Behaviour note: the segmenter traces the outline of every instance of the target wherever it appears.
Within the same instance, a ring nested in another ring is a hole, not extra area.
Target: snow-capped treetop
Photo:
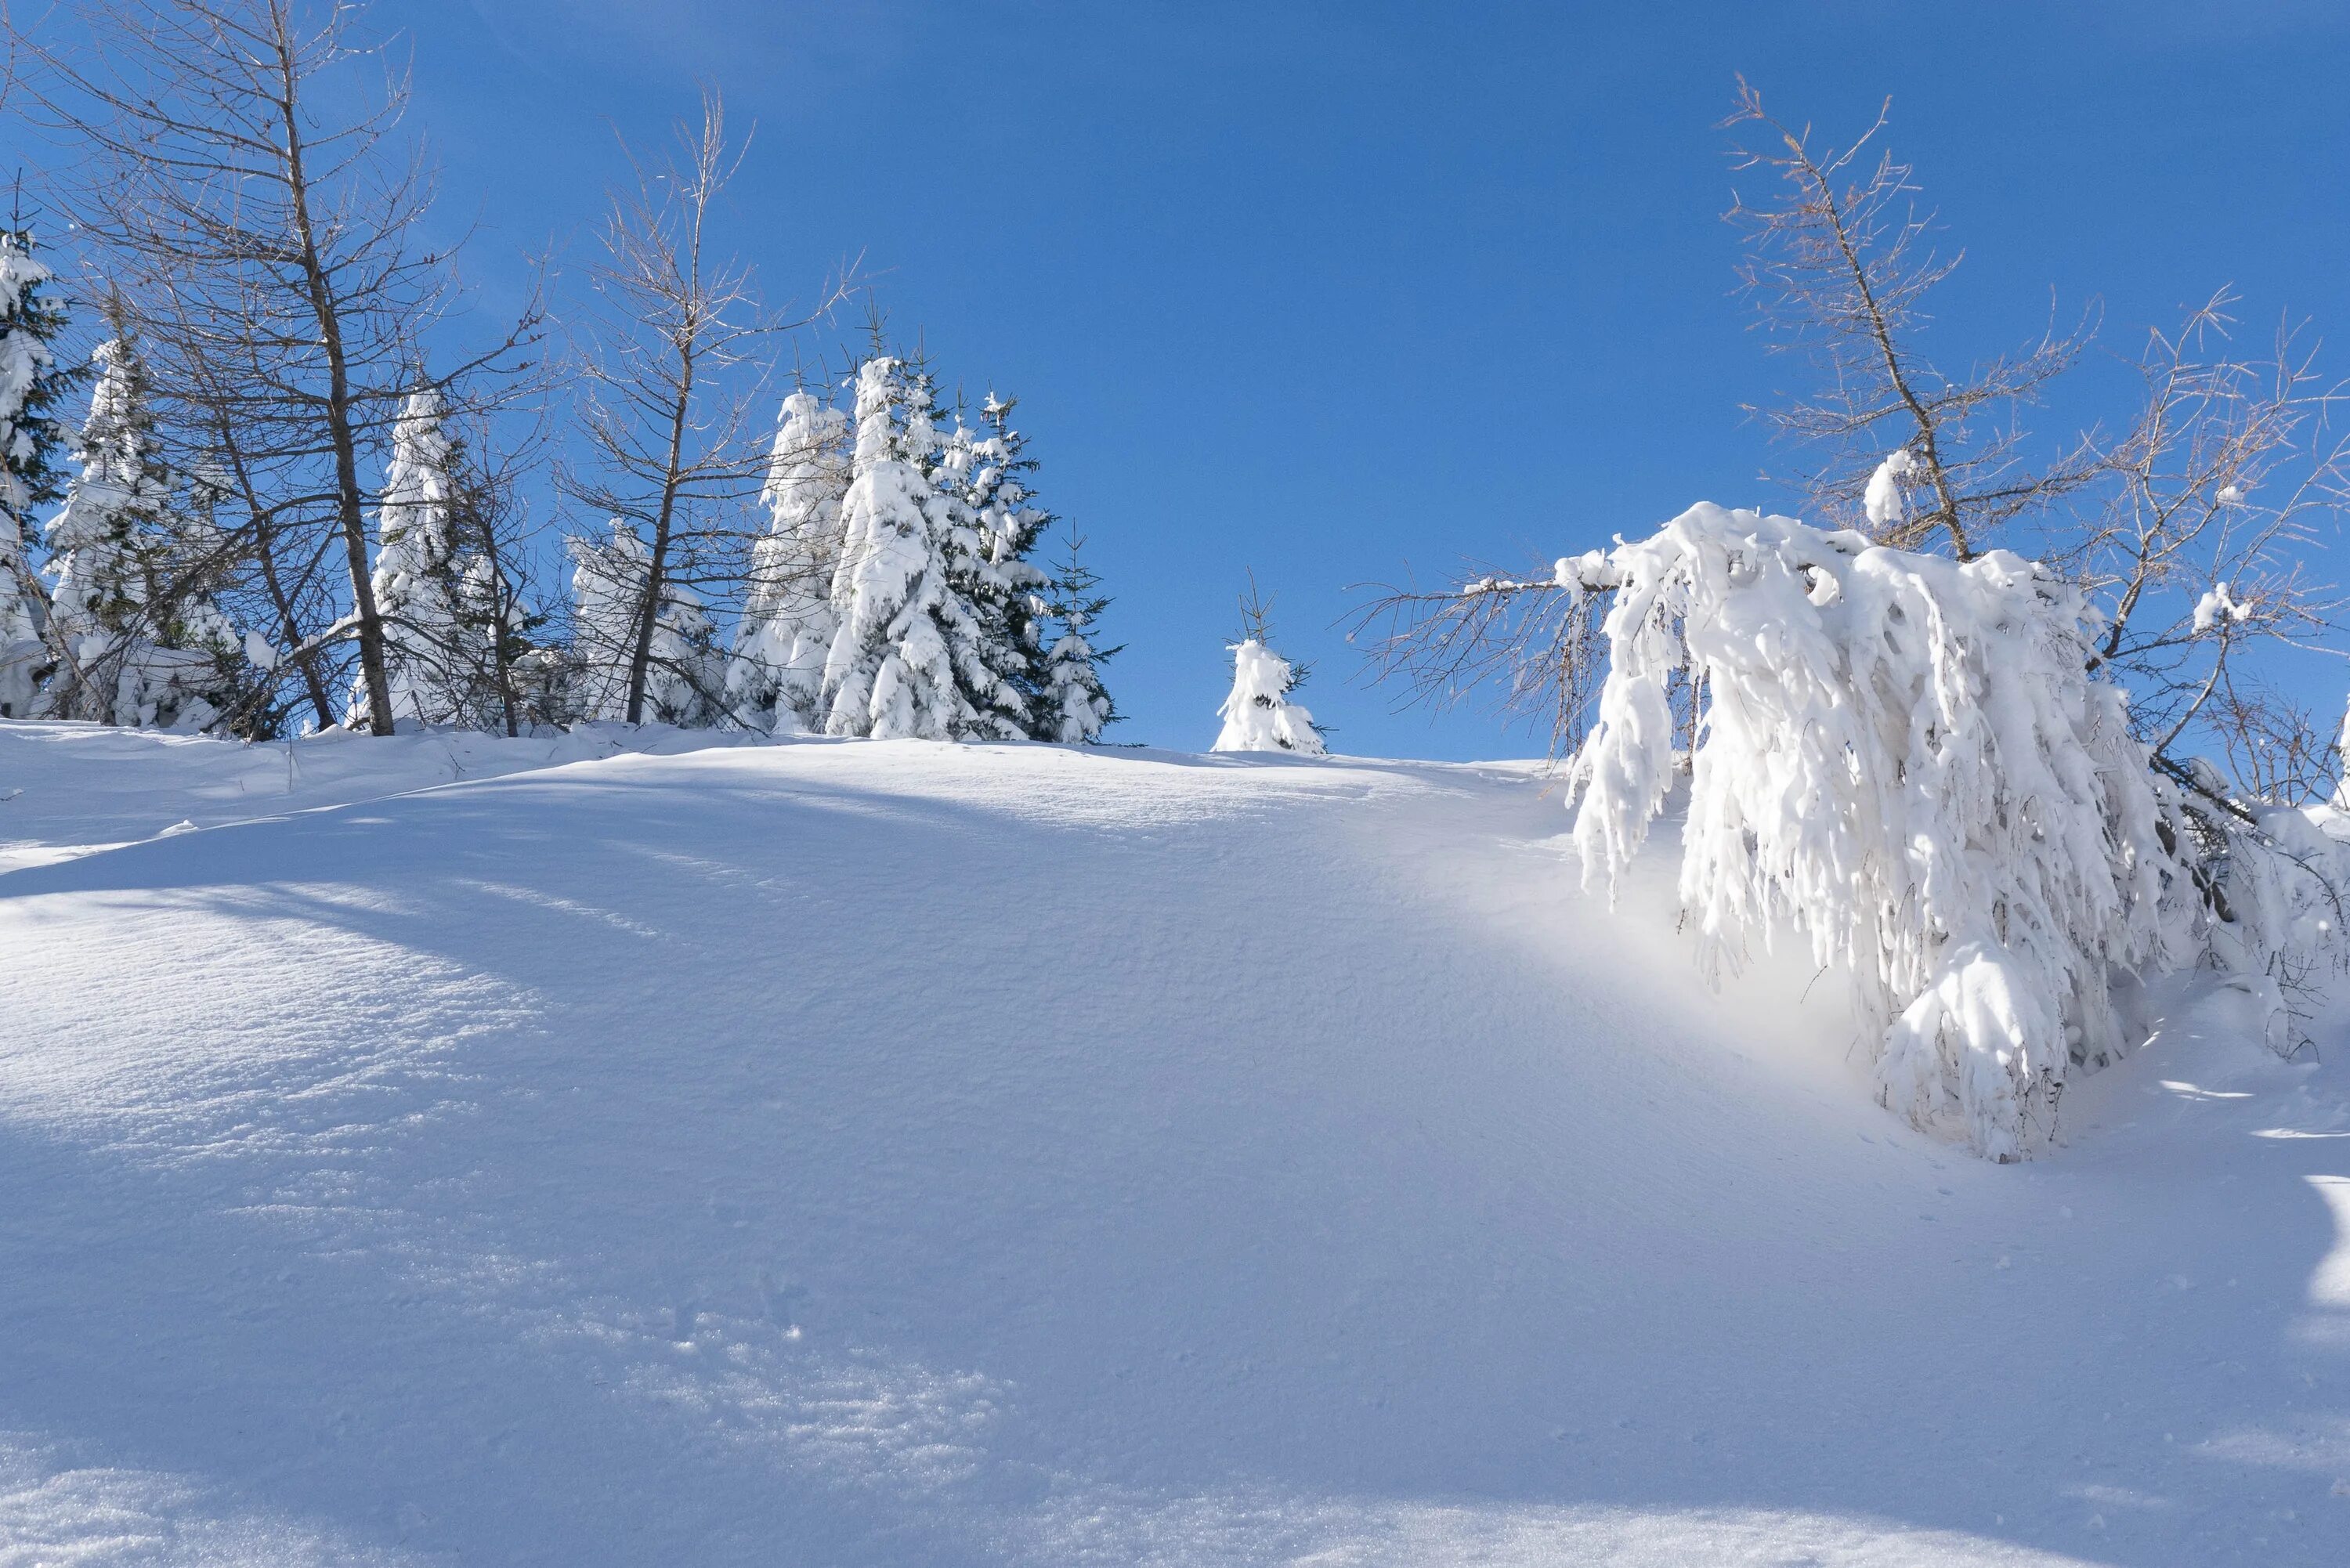
[[[1308,711],[1285,700],[1295,682],[1290,664],[1253,636],[1232,646],[1235,667],[1232,689],[1219,711],[1224,723],[1211,750],[1218,752],[1285,751],[1319,757],[1327,751]]]
[[[1684,671],[1700,680],[1707,700],[1690,770],[1680,895],[1708,972],[1736,968],[1780,922],[1807,937],[1816,963],[1848,967],[1868,1033],[1881,1043],[1877,1080],[1884,1101],[1922,1127],[1948,1127],[1992,1158],[2014,1158],[2047,1137],[2069,1063],[2101,1060],[2126,1050],[2107,992],[2110,970],[2164,956],[2165,854],[2144,751],[2130,738],[2124,693],[2086,673],[2094,611],[2078,590],[2004,550],[1966,563],[1892,549],[1780,518],[1702,504],[1609,556],[1608,669],[1594,729],[1571,766],[1581,797],[1573,832],[1589,877],[1612,887],[1627,869],[1678,772],[1668,680]]]

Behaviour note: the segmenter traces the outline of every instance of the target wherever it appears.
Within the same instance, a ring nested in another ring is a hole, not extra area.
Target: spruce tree
[[[804,389],[785,398],[763,495],[771,518],[768,532],[754,544],[749,590],[725,677],[726,705],[736,721],[774,732],[821,727],[818,711],[827,657],[837,627],[829,590],[841,559],[842,501],[849,482],[848,420]]]
[[[858,371],[852,480],[842,504],[842,558],[833,582],[832,605],[838,625],[827,660],[821,705],[827,734],[879,738],[967,739],[983,730],[983,720],[966,697],[958,674],[981,630],[969,605],[949,581],[948,558],[956,528],[968,526],[960,500],[939,484],[942,441],[932,421],[930,379],[898,358],[876,353]]]
[[[161,446],[145,366],[131,337],[120,331],[92,354],[98,371],[89,409],[71,456],[78,468],[45,534],[52,580],[48,639],[57,661],[36,710],[47,715],[132,726],[206,727],[242,703],[243,641],[209,594],[227,551],[203,514],[201,486],[179,484]]]
[[[0,717],[25,717],[32,711],[38,678],[53,659],[44,640],[47,618],[47,599],[27,559],[25,543],[32,509],[57,499],[61,490],[55,459],[66,438],[57,414],[80,377],[79,370],[58,366],[53,346],[67,326],[66,308],[46,292],[53,274],[35,254],[31,232],[22,225],[0,231]]]
[[[964,504],[949,557],[950,579],[971,607],[979,628],[960,677],[974,709],[993,738],[1041,736],[1041,618],[1050,578],[1026,558],[1053,519],[1035,504],[1026,482],[1036,464],[1025,455],[1025,438],[1009,422],[1014,401],[990,394],[982,410],[983,433],[973,434],[957,421],[948,479]]]
[[[466,718],[467,697],[480,685],[493,658],[484,630],[460,615],[459,600],[467,566],[455,536],[452,451],[439,392],[428,388],[408,395],[395,421],[391,452],[378,507],[378,544],[370,583],[383,629],[384,671],[394,719],[448,724]],[[347,724],[353,729],[370,726],[367,682],[355,680]]]
[[[59,661],[40,703],[43,712],[57,717],[110,722],[116,720],[117,680],[136,659],[134,645],[147,631],[145,588],[150,574],[147,555],[160,545],[161,516],[170,501],[171,479],[155,441],[144,370],[131,344],[118,337],[100,345],[92,357],[99,370],[88,411],[71,457],[80,472],[67,484],[64,504],[44,530],[50,579],[49,638]]]
[[[1090,743],[1097,740],[1102,730],[1119,717],[1099,678],[1098,667],[1118,653],[1118,649],[1097,649],[1090,635],[1110,601],[1098,592],[1098,576],[1083,562],[1084,535],[1071,533],[1066,554],[1053,576],[1045,607],[1050,623],[1057,629],[1040,659],[1035,735],[1037,739],[1066,743]]]
[[[1293,666],[1271,649],[1270,605],[1258,594],[1252,576],[1249,591],[1242,599],[1243,626],[1240,639],[1230,648],[1234,656],[1234,685],[1219,711],[1223,723],[1212,752],[1287,751],[1317,757],[1326,753],[1322,735],[1307,710],[1286,700],[1305,680],[1305,669]]]

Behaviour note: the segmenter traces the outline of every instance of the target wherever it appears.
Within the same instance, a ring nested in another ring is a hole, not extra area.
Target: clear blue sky
[[[1448,756],[1524,753],[1533,743],[1482,713],[1393,715],[1335,628],[1354,584],[1559,554],[1645,527],[1696,500],[1763,501],[1764,443],[1738,410],[1782,379],[1732,296],[1722,117],[1742,71],[1785,113],[1845,136],[1892,94],[1896,137],[1969,260],[1942,299],[1936,337],[1953,359],[2028,337],[2048,308],[2102,297],[2113,346],[2230,281],[2258,324],[2288,310],[2341,336],[2350,369],[2349,6],[2316,0],[2110,4],[1553,5],[871,0],[384,0],[379,18],[415,29],[419,119],[445,161],[448,202],[484,222],[469,264],[496,295],[516,249],[554,238],[583,255],[615,158],[611,129],[653,140],[713,80],[758,135],[730,223],[773,296],[806,296],[841,257],[862,252],[899,331],[922,334],[946,379],[1018,393],[1051,504],[1088,529],[1127,652],[1114,668],[1126,739],[1198,748],[1212,737],[1244,567],[1276,596],[1281,644],[1316,665],[1307,699],[1347,752]]]

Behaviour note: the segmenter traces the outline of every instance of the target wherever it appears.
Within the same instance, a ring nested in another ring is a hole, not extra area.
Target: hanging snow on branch
[[[1638,851],[1677,773],[1669,681],[1683,675],[1703,692],[1679,888],[1709,975],[1736,968],[1779,927],[1808,940],[1814,961],[1851,973],[1865,1028],[1877,1044],[1879,1097],[1918,1127],[1956,1135],[1992,1159],[2016,1159],[2049,1137],[2069,1066],[2100,1063],[2129,1047],[2111,1002],[2111,971],[2167,958],[2159,912],[2166,890],[2157,797],[2118,689],[2085,674],[2094,615],[2080,593],[2003,550],[1961,565],[1778,518],[1700,504],[1648,538],[1578,564],[1574,587],[1617,591],[1603,629],[1610,655],[1596,726],[1571,764],[1581,799],[1574,831],[1588,878],[1614,887]]]

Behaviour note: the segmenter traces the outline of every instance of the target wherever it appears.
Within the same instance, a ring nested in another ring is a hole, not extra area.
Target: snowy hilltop
[[[0,724],[0,1542],[26,1563],[1394,1563],[2335,1564],[2350,1527],[2341,1342],[2350,1317],[2350,1096],[2328,1017],[2322,1061],[2269,1049],[2254,996],[2189,974],[2153,988],[2154,1039],[2065,1093],[2062,1148],[2018,1166],[1984,1161],[1880,1108],[1848,1006],[1799,945],[1706,992],[1675,922],[1674,801],[1654,846],[1620,857],[1611,913],[1537,767],[820,740],[711,746],[690,732],[597,730],[554,743],[442,732],[263,746],[50,722]]]

